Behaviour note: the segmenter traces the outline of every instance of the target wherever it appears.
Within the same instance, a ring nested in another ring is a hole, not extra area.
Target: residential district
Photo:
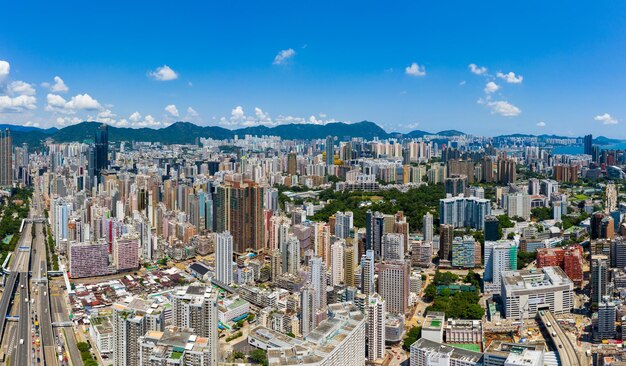
[[[626,365],[626,307],[626,202],[624,195],[626,153],[590,136],[575,138],[518,135],[491,137],[452,134],[366,140],[331,135],[324,139],[286,140],[273,136],[239,136],[226,140],[199,138],[196,144],[182,145],[109,139],[109,126],[102,124],[88,140],[70,142],[42,141],[40,146],[14,144],[10,129],[0,135],[2,293],[0,301],[0,361],[5,364],[152,366],[161,365],[277,365],[544,366]]]

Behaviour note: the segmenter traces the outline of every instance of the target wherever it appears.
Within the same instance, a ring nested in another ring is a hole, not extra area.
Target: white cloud
[[[34,87],[30,84],[23,81],[14,81],[8,84],[7,90],[8,94],[15,95],[35,95],[36,93]]]
[[[50,89],[50,91],[57,93],[65,93],[69,91],[69,87],[67,86],[62,78],[58,76],[54,76],[54,84],[51,84],[47,82],[42,83],[42,86],[46,88]]]
[[[74,96],[68,101],[59,95],[55,94],[47,94],[47,100],[48,104],[45,109],[48,111],[71,114],[81,110],[88,111],[102,110],[103,108],[99,102],[88,94],[78,94]]]
[[[459,81],[459,86],[464,86],[466,83],[466,81],[464,80],[460,82]]]
[[[613,117],[608,113],[603,113],[605,114],[595,116],[594,119],[595,120],[601,122],[606,125],[612,125],[617,124],[620,122],[618,120]]]
[[[419,122],[414,122],[416,123],[410,123],[403,126],[405,128],[410,131],[414,130],[419,127]]]
[[[414,76],[424,76],[426,75],[426,71],[424,66],[421,66],[414,62],[413,63],[405,68],[405,72],[407,75]]]
[[[491,81],[487,83],[484,89],[484,92],[488,94],[494,93],[495,92],[500,89],[500,86],[495,83],[496,82]]]
[[[57,117],[55,123],[61,126],[67,126],[75,124],[82,122],[82,120],[80,118],[76,117],[63,117],[59,116],[61,117]]]
[[[194,118],[199,116],[199,113],[191,107],[188,107],[187,110],[187,117],[190,118]]]
[[[270,114],[258,107],[254,107],[254,116],[246,115],[242,106],[237,106],[231,110],[231,115],[228,117],[223,117],[219,118],[219,123],[224,126],[229,127],[247,127],[263,125],[268,126],[274,126],[282,124],[300,124],[304,123],[319,124],[325,124],[334,120],[327,119],[325,114],[320,113],[319,116],[312,115],[308,117],[301,117],[286,115],[279,115],[275,118],[271,118]]]
[[[172,104],[165,106],[165,111],[169,114],[174,117],[179,117],[179,112],[176,106]]]
[[[140,113],[136,111],[130,115],[129,120],[133,122],[137,122],[141,120],[142,117]]]
[[[36,99],[34,96],[24,95],[20,95],[15,97],[5,96],[0,96],[0,112],[21,112],[25,110],[32,110],[36,109]]]
[[[285,63],[296,55],[296,52],[291,48],[283,50],[282,50],[278,52],[278,53],[275,57],[273,63],[275,65],[280,65]]]
[[[480,75],[486,74],[488,70],[486,67],[480,67],[473,63],[471,64],[469,64],[468,67],[473,74]]]
[[[1,60],[0,61],[0,81],[1,81],[9,75],[10,71],[10,65],[7,61]]]
[[[513,117],[517,116],[522,113],[519,108],[512,104],[506,101],[487,101],[486,104],[491,110],[491,114],[498,114],[502,116],[509,117]]]
[[[160,81],[167,81],[174,80],[178,78],[178,73],[176,72],[168,66],[166,65],[162,65],[164,66],[159,67],[155,70],[148,73],[149,76],[154,79]]]
[[[522,83],[524,77],[520,75],[516,75],[514,72],[510,72],[506,73],[498,72],[496,75],[497,77],[506,81],[507,83],[518,84]]]
[[[146,115],[144,120],[139,122],[134,123],[133,126],[140,127],[156,127],[161,125],[161,123],[157,121],[150,115]]]
[[[36,122],[28,121],[24,123],[23,126],[28,127],[40,127],[40,123]]]
[[[231,119],[243,119],[243,118],[245,115],[245,113],[242,106],[236,106],[235,108],[231,110]]]
[[[547,124],[543,121],[541,121],[537,123],[537,126],[540,127],[545,127],[546,125]]]

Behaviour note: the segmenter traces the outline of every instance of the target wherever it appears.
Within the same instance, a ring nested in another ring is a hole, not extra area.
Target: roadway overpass
[[[554,316],[549,310],[539,310],[538,315],[540,320],[545,327],[554,345],[560,360],[560,364],[564,366],[588,366],[588,358],[581,352],[579,355],[574,343],[563,330]]]

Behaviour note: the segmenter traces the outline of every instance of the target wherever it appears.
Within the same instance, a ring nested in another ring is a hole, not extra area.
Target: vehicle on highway
[[[554,331],[551,333],[553,337],[556,337],[556,332]]]
[[[20,339],[20,345],[23,345],[24,341],[24,339]]]

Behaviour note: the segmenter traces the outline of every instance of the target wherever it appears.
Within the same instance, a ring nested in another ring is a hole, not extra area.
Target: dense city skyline
[[[621,64],[624,25],[616,21],[626,10],[622,4],[601,1],[590,8],[582,4],[533,2],[515,6],[489,2],[478,4],[456,3],[452,12],[447,5],[408,3],[394,5],[369,3],[318,4],[313,7],[281,2],[258,4],[197,4],[182,8],[155,3],[148,9],[139,4],[124,5],[124,12],[118,12],[113,4],[93,12],[86,8],[38,3],[42,11],[30,16],[31,27],[21,27],[13,15],[26,11],[23,3],[7,3],[0,26],[0,123],[59,127],[90,119],[114,125],[160,127],[180,120],[232,128],[247,126],[310,122],[314,123],[374,121],[389,132],[419,129],[434,132],[451,128],[477,135],[524,133],[581,136],[588,133],[626,139],[619,122],[624,117]],[[77,22],[55,22],[70,10]],[[99,26],[81,26],[86,21]]]

